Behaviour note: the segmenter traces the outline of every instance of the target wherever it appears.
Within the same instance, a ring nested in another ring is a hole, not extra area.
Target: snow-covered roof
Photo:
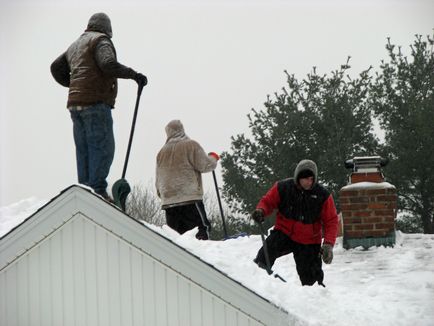
[[[397,233],[395,247],[373,247],[367,250],[360,248],[345,250],[342,246],[342,239],[339,237],[334,249],[334,259],[332,265],[323,265],[326,289],[319,286],[301,287],[291,254],[278,259],[272,268],[288,282],[283,283],[257,267],[252,261],[261,245],[260,235],[253,235],[225,241],[200,241],[195,238],[196,229],[180,235],[166,226],[160,227],[148,225],[146,226],[179,246],[177,250],[181,247],[230,277],[274,304],[289,312],[293,320],[286,325],[361,325],[414,325],[431,326],[434,319],[434,235]],[[0,236],[5,234],[14,226],[19,223],[43,202],[34,198],[6,207],[0,208]],[[90,196],[91,200],[90,204],[107,208],[107,204]],[[125,215],[120,211],[113,216],[122,216],[121,220],[125,221]],[[139,230],[147,229],[138,226],[136,221],[130,221]]]
[[[292,319],[284,310],[229,277],[224,273],[183,248],[164,236],[125,214],[114,206],[109,204],[86,189],[76,186],[71,186],[41,208],[35,213],[0,238],[0,280],[4,278],[4,292],[7,287],[6,282],[8,269],[34,248],[38,247],[66,227],[74,224],[80,225],[71,231],[72,237],[80,233],[90,232],[94,228],[104,230],[107,237],[114,237],[131,248],[150,257],[164,268],[166,274],[168,270],[200,289],[200,298],[205,297],[207,292],[224,302],[226,306],[238,312],[234,318],[246,318],[256,325],[258,322],[267,325],[275,325],[286,324]],[[82,246],[77,257],[79,261],[84,259],[80,252],[88,250],[80,241],[76,241],[74,246]],[[197,314],[201,314],[202,299],[198,299]],[[57,241],[67,248],[68,244],[63,243],[61,239]],[[8,301],[0,299],[6,306]],[[93,241],[93,236],[88,237],[89,241]],[[116,269],[121,267],[111,266]],[[124,252],[128,255],[128,249]],[[129,285],[134,288],[135,284]]]

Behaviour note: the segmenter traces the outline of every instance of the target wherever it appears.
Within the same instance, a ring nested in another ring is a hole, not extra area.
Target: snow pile
[[[30,197],[32,198],[25,199],[13,204],[4,207],[0,207],[0,238],[35,212],[47,202],[46,200],[39,200],[35,197]]]
[[[335,256],[332,264],[324,266],[326,288],[318,286],[304,287],[300,285],[292,255],[288,255],[277,260],[273,268],[287,283],[268,275],[264,270],[257,268],[252,261],[261,245],[260,235],[255,235],[220,241],[198,241],[194,236],[197,230],[192,230],[181,236],[167,226],[157,227],[147,224],[151,228],[194,254],[260,295],[299,318],[300,325],[414,325],[423,326],[433,325],[434,317],[434,235],[412,234],[397,233],[397,245],[393,248],[373,247],[366,251],[360,248],[345,251],[339,238],[334,251]],[[0,209],[0,236],[5,234],[46,202],[31,198]]]

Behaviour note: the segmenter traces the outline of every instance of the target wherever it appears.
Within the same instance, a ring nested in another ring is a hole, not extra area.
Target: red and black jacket
[[[324,227],[324,242],[334,245],[336,240],[338,225],[338,218],[333,198],[326,188],[317,183],[309,190],[304,190],[295,183],[293,179],[285,179],[274,184],[272,188],[262,198],[257,206],[264,211],[265,216],[269,215],[276,209],[278,210],[275,225],[275,229],[281,231],[290,237],[293,241],[303,244],[320,244],[323,236],[321,231]]]

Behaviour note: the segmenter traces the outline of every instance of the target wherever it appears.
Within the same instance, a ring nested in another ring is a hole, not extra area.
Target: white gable
[[[74,186],[67,189],[22,224],[0,239],[0,325],[188,325],[288,325],[291,320],[288,314],[164,237],[145,226],[81,187]]]

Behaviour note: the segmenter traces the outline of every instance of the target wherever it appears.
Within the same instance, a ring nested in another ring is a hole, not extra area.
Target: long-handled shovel
[[[244,232],[231,236],[228,236],[226,225],[225,221],[224,214],[220,197],[220,195],[217,182],[215,171],[213,170],[212,172],[218,201],[219,207],[223,225],[224,235],[224,240],[231,239],[240,237],[248,235]]]
[[[267,244],[265,238],[265,233],[263,227],[261,223],[259,223],[260,230],[261,232],[261,236],[266,265],[266,270],[269,275],[272,275],[273,273],[272,268],[271,270],[271,265],[269,257],[268,249]],[[277,278],[279,278],[281,281],[286,282],[286,280],[276,273],[274,273],[274,277]]]
[[[219,191],[217,183],[216,175],[214,170],[212,171],[215,187],[218,201],[221,217],[222,219],[224,234],[226,240],[228,237],[226,225],[225,221],[224,214],[221,202]]]
[[[141,93],[144,86],[145,85],[139,84],[138,88],[136,101],[134,113],[128,146],[121,179],[117,180],[112,187],[112,193],[115,205],[125,211],[125,205],[127,197],[131,191],[131,187],[130,186],[125,178],[131,147],[134,133]]]

